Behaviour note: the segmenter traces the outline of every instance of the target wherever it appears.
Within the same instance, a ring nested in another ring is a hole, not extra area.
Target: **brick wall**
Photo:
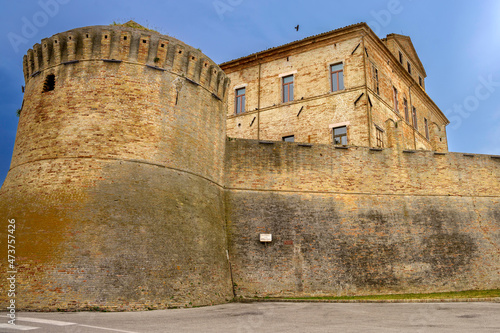
[[[227,259],[222,194],[222,175],[225,144],[225,100],[228,81],[218,66],[197,50],[172,38],[151,32],[121,27],[102,26],[82,28],[55,35],[34,46],[25,59],[26,91],[17,134],[11,168],[0,192],[1,244],[5,246],[8,217],[17,221],[18,307],[26,309],[82,309],[97,306],[112,309],[140,309],[212,304],[231,300],[232,290]],[[55,76],[55,89],[43,92],[46,79],[51,74]],[[3,261],[1,270],[3,279],[7,271]],[[2,289],[2,305],[8,294]]]
[[[231,80],[228,102],[227,132],[229,137],[251,139],[280,140],[285,136],[294,135],[297,142],[332,143],[331,124],[348,123],[348,145],[377,147],[376,127],[384,131],[384,146],[397,146],[408,149],[447,151],[445,127],[448,121],[418,83],[418,75],[423,76],[416,65],[417,61],[412,59],[412,75],[407,72],[405,60],[404,65],[399,64],[393,38],[387,45],[374,34],[366,24],[359,24],[309,38],[228,62],[221,65]],[[345,89],[331,92],[330,64],[343,63]],[[282,76],[286,74],[294,74],[294,102],[282,103]],[[245,113],[235,114],[235,89],[245,86]],[[387,140],[389,134],[388,121],[396,124],[399,132],[392,143]],[[414,127],[411,113],[413,105],[417,111],[418,129]],[[410,118],[406,121],[404,111],[404,98],[407,102]],[[398,111],[394,105],[394,87],[398,90]],[[429,138],[426,137],[424,118],[428,120]],[[402,36],[406,49],[412,48],[411,43]],[[378,92],[376,81],[375,68],[378,74]],[[409,58],[405,52],[405,59]]]
[[[500,227],[500,160],[483,155],[466,156],[456,153],[437,155],[431,152],[405,153],[390,149],[375,151],[364,148],[336,149],[330,145],[301,146],[291,143],[260,144],[256,141],[235,139],[228,141],[226,161],[226,200],[230,253],[237,295],[341,295],[498,288],[500,284],[498,254]],[[272,244],[259,243],[259,233],[272,233]]]

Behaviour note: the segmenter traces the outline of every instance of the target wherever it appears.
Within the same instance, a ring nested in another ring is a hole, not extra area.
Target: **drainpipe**
[[[410,107],[411,109],[409,110],[410,112],[413,128],[414,147],[415,151],[416,149],[416,131],[414,121],[415,120],[413,116],[413,109],[412,98],[411,89],[415,82],[413,82],[409,87],[409,91]]]
[[[364,67],[363,65],[364,71],[364,79],[365,93],[367,97],[368,100],[369,98],[367,86],[367,78],[366,55],[364,39],[364,34],[362,37],[362,43],[363,61]],[[372,148],[371,139],[371,131],[372,119],[371,108],[369,104],[369,102],[366,103],[367,108],[368,128],[368,146]]]
[[[257,140],[260,140],[260,103],[261,85],[261,64],[259,61],[258,72],[258,104],[257,123]]]

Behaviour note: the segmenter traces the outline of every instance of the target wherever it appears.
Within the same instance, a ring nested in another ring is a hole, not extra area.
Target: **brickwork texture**
[[[16,308],[27,310],[140,310],[215,304],[230,301],[233,297],[270,296],[344,295],[500,288],[500,159],[493,156],[447,153],[446,120],[421,87],[413,83],[425,73],[407,37],[393,35],[382,41],[363,23],[268,51],[260,57],[245,58],[221,65],[225,72],[199,51],[175,39],[145,29],[122,26],[100,26],[81,28],[57,34],[35,45],[23,59],[26,87],[11,166],[0,192],[0,247],[7,249],[7,219],[16,219]],[[428,116],[431,131],[429,139],[391,105],[393,86],[419,110],[418,123]],[[296,71],[295,101],[280,103],[280,75]],[[330,92],[329,64],[341,61],[345,66],[345,90]],[[350,122],[348,146],[333,146],[329,126],[333,122]],[[234,87],[247,84],[247,112],[234,116]],[[414,67],[413,77],[406,73],[395,57],[401,49]],[[384,130],[384,149],[375,149],[375,125]],[[0,305],[8,304],[7,283],[1,283]],[[372,63],[379,70],[379,91],[374,87]],[[8,269],[6,260],[1,260],[0,277],[5,282]],[[298,143],[279,142],[283,135],[296,135]],[[259,234],[272,234],[272,242],[262,243]]]

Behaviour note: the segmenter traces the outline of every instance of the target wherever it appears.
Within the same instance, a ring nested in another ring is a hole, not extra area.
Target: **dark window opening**
[[[290,136],[286,136],[282,137],[282,141],[287,142],[294,142],[294,135],[288,135]]]
[[[425,130],[426,139],[429,140],[430,138],[428,125],[428,121],[427,118],[424,118],[424,122]]]
[[[419,85],[422,86],[423,84],[422,76],[421,78],[419,75]]]
[[[104,36],[106,40],[108,37],[107,35]]]
[[[50,74],[48,75],[47,75],[43,88],[43,92],[46,92],[54,90],[55,86],[55,76],[54,74]]]
[[[379,78],[378,69],[373,66],[372,65],[373,77],[374,85],[374,89],[377,95],[379,95]]]
[[[393,92],[394,104],[394,108],[395,112],[399,113],[398,104],[398,92],[396,88],[394,86],[393,88]]]
[[[415,107],[412,108],[413,123],[413,127],[418,130],[417,115],[417,111]]]
[[[403,63],[403,56],[402,52],[399,51],[399,60],[402,65]]]
[[[343,64],[341,63],[339,64],[331,65],[330,67],[331,79],[332,88],[332,92],[342,90],[344,89],[344,81],[343,68]]]
[[[86,34],[86,38],[89,38],[89,34]]]
[[[236,89],[235,105],[236,107],[235,113],[238,114],[245,112],[245,88]]]
[[[411,70],[411,65],[408,61],[407,63],[408,73],[412,74],[410,73],[412,73]]]
[[[406,122],[409,122],[410,120],[408,105],[407,99],[405,97],[403,100],[404,107],[405,117]]]
[[[164,44],[161,44],[161,48],[164,48]]]
[[[383,142],[383,130],[382,130],[378,127],[376,127],[376,138],[377,146],[378,148],[382,148],[384,147]]]
[[[126,40],[127,40],[127,36],[124,36],[123,39]]]
[[[143,43],[146,43],[148,41],[144,40],[143,39]]]
[[[333,143],[336,145],[347,145],[347,128],[346,126],[342,126],[342,127],[333,128]]]
[[[282,88],[283,92],[282,101],[285,102],[289,102],[294,100],[294,76],[292,75],[288,75],[290,76],[283,77],[282,84]]]

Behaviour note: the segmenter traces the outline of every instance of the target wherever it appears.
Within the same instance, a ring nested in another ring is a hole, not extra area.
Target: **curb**
[[[236,299],[235,302],[243,303],[262,302],[287,302],[298,303],[302,302],[309,303],[441,303],[464,302],[487,302],[500,303],[500,297],[496,297],[492,298],[456,298],[434,299],[394,299],[380,300],[358,299],[351,300],[325,299],[288,299],[274,298],[270,299],[256,298],[248,298]]]

